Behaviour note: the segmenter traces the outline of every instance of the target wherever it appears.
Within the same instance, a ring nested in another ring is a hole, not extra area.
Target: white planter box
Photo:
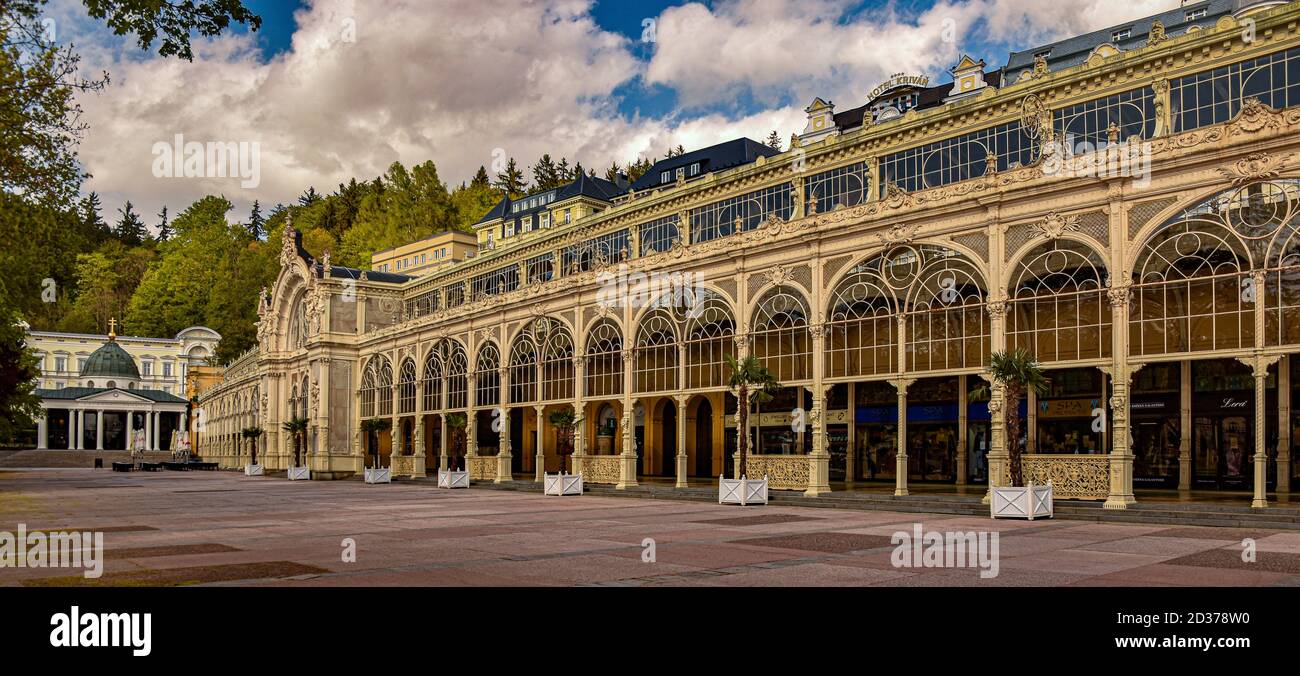
[[[364,481],[369,484],[391,483],[392,477],[391,472],[391,468],[381,468],[369,469],[365,469]]]
[[[744,477],[734,480],[719,477],[719,504],[736,504],[743,505],[768,503],[768,480],[766,476],[760,480],[751,480]]]
[[[288,470],[288,479],[292,481],[303,480],[310,480],[311,476],[310,468],[306,467],[290,467]]]
[[[246,476],[264,476],[264,469],[262,465],[247,465],[244,467]]]
[[[437,484],[439,488],[446,488],[450,489],[457,488],[469,488],[470,484],[469,471],[444,471],[440,470],[438,474],[438,480]]]
[[[1042,486],[1030,484],[1026,487],[992,487],[990,504],[992,518],[1020,518],[1032,520],[1041,517],[1051,518],[1053,514],[1053,498],[1051,485]]]
[[[558,474],[554,475],[544,474],[544,494],[559,496],[583,494],[583,483],[581,474]]]

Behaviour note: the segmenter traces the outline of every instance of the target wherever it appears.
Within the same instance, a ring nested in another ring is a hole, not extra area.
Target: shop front
[[[1049,392],[1044,396],[1038,397],[1034,411],[1035,421],[1034,430],[1036,443],[1033,453],[1048,455],[1097,454],[1106,452],[1106,421],[1102,375],[1097,368],[1082,368],[1049,372]]]
[[[1193,488],[1212,488],[1228,490],[1253,490],[1254,484],[1255,425],[1259,422],[1255,418],[1256,401],[1253,376],[1248,368],[1235,360],[1216,360],[1193,363],[1192,449],[1193,463]],[[1275,463],[1277,436],[1276,416],[1268,416],[1264,422],[1268,451],[1267,485],[1271,489],[1275,482]],[[1275,376],[1270,374],[1267,385],[1266,410],[1277,411]]]
[[[1146,364],[1133,378],[1130,402],[1130,417],[1135,488],[1177,488],[1180,480],[1180,457],[1182,434],[1181,396],[1182,362]]]
[[[868,480],[893,481],[896,477],[896,462],[898,435],[898,401],[897,390],[891,383],[875,381],[855,383],[854,437],[855,473],[857,479]]]
[[[953,377],[919,380],[908,389],[907,444],[909,481],[956,482],[956,453],[959,436],[959,378]]]

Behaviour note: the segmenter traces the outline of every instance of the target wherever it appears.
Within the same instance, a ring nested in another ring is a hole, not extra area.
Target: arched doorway
[[[662,411],[660,417],[660,435],[661,475],[666,476],[676,476],[675,460],[677,452],[677,410],[676,403],[670,399],[662,403]]]
[[[695,412],[695,460],[694,475],[698,477],[711,477],[716,476],[713,469],[713,413],[711,404],[707,398],[702,398]]]

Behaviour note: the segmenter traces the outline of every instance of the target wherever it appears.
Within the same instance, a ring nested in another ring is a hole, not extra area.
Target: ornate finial
[[[322,258],[323,276],[327,278],[331,276],[332,267],[330,259],[332,254],[327,249],[323,254]]]
[[[115,318],[110,318],[109,323],[109,330],[108,337],[109,341],[115,341],[116,337],[115,326],[116,326],[116,322]]]

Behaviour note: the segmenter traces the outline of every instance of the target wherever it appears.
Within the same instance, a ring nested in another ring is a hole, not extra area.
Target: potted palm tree
[[[988,370],[991,381],[1003,388],[1006,417],[1006,434],[1011,486],[996,486],[1001,477],[990,474],[991,517],[996,518],[1027,518],[1031,520],[1040,516],[1051,517],[1054,510],[1051,483],[1045,486],[1025,485],[1022,452],[1020,443],[1022,423],[1020,415],[1020,404],[1029,391],[1041,396],[1048,392],[1049,381],[1040,365],[1027,350],[1018,349],[1010,352],[998,352],[991,355]],[[987,388],[981,388],[975,394],[981,398],[987,396]]]
[[[364,471],[365,482],[370,484],[381,483],[391,483],[391,468],[383,467],[378,445],[378,433],[389,428],[391,424],[387,418],[372,418],[362,421],[360,429],[366,434],[368,446],[373,449],[375,460],[374,467],[366,467]]]
[[[561,469],[556,475],[544,474],[544,494],[561,496],[566,495],[581,495],[583,491],[581,471],[566,475],[561,464]],[[557,432],[557,452],[560,446],[560,442],[567,437],[571,438],[573,430],[579,423],[575,412],[570,406],[560,410],[554,411],[548,416],[548,420]]]
[[[294,448],[293,464],[288,471],[288,479],[293,480],[310,480],[310,468],[303,466],[301,459],[303,442],[309,423],[308,419],[300,417],[295,417],[282,423],[282,430],[288,433],[293,440]]]
[[[461,454],[461,446],[463,442],[463,431],[468,421],[464,414],[452,413],[446,415],[446,423],[451,440],[451,456],[449,460],[450,468],[439,468],[438,479],[438,487],[443,488],[468,488],[470,484],[468,468],[459,471],[455,469],[458,465],[456,458]]]
[[[729,384],[735,390],[738,401],[738,443],[737,447],[739,460],[738,477],[731,481],[720,475],[719,484],[719,502],[725,504],[767,503],[768,481],[766,476],[760,480],[750,480],[747,476],[747,460],[749,436],[748,421],[752,406],[771,401],[781,386],[765,367],[753,356],[738,360],[728,355],[726,361],[731,373]]]
[[[263,466],[258,463],[257,458],[257,449],[258,439],[265,433],[262,428],[255,426],[251,426],[241,430],[241,436],[245,439],[251,442],[251,449],[250,464],[245,467],[246,476],[262,476],[264,472]]]

